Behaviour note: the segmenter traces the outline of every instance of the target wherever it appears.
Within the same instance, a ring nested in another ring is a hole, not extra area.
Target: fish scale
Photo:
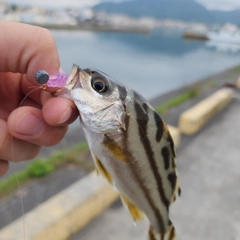
[[[148,219],[150,223],[148,237],[149,240],[171,240],[176,239],[176,235],[174,227],[169,218],[169,208],[171,203],[175,200],[177,193],[180,193],[176,169],[174,143],[166,125],[150,104],[141,96],[137,93],[129,89],[102,72],[91,69],[81,69],[75,64],[64,88],[56,94],[68,98],[75,102],[80,114],[80,121],[90,148],[91,153],[93,157],[97,172],[103,176],[119,193],[122,201],[131,214],[134,221],[142,219],[144,214]]]

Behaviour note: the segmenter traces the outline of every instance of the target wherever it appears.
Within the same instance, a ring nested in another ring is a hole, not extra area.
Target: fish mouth
[[[80,73],[82,70],[78,65],[74,64],[73,65],[72,70],[66,82],[65,88],[66,87],[70,90],[71,90],[76,87],[78,87],[82,88],[81,82],[80,79]]]
[[[82,85],[80,79],[80,73],[82,70],[78,65],[74,64],[73,65],[72,70],[68,77],[64,87],[60,88],[52,95],[57,97],[59,96],[63,96],[67,97],[69,95],[70,91],[76,87],[78,88],[82,88]]]
[[[83,69],[78,66],[79,65],[73,64],[72,70],[67,79],[64,86],[53,93],[53,96],[61,96],[69,98],[70,92],[75,88],[83,88],[81,81],[83,79],[87,76],[88,76],[92,77],[93,71],[96,71],[93,69],[88,69],[90,68]]]

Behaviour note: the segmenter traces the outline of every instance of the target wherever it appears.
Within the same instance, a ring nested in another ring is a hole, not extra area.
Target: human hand
[[[0,21],[0,81],[0,177],[8,170],[9,161],[13,160],[14,153],[14,161],[18,161],[30,159],[36,156],[39,152],[42,145],[49,146],[57,144],[63,137],[67,130],[67,125],[75,120],[78,114],[75,106],[72,101],[62,98],[52,98],[51,94],[40,89],[36,90],[27,97],[19,109],[19,105],[22,100],[32,89],[29,87],[37,84],[35,80],[35,74],[38,70],[43,69],[52,74],[59,72],[60,64],[57,50],[54,39],[49,31],[42,28],[19,23],[4,21]],[[12,141],[14,141],[14,148],[12,153]]]

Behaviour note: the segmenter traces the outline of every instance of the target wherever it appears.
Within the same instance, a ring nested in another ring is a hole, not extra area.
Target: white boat
[[[209,40],[219,42],[231,44],[240,44],[240,32],[239,30],[221,29],[219,30],[207,32],[207,36]]]

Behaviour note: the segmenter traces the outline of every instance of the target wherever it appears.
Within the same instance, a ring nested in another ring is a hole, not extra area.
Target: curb
[[[239,90],[240,88],[240,77],[239,77],[236,82],[236,86]]]
[[[181,137],[179,129],[173,126],[169,125],[167,125],[170,133],[173,139],[173,141],[176,149],[177,148],[178,148],[180,144]]]
[[[199,131],[203,126],[207,124],[209,120],[219,112],[225,108],[231,101],[233,98],[234,92],[235,91],[229,88],[224,88],[219,90],[207,98],[186,111],[180,115],[179,122],[179,128],[180,132],[185,134],[188,135],[192,135]]]
[[[118,193],[112,189],[106,181],[98,176],[94,173],[92,173],[72,185],[25,215],[4,228],[0,232],[0,239],[3,240],[54,240],[64,240],[68,238],[80,229],[87,225],[91,220],[97,216],[112,203],[118,198]],[[25,230],[25,237],[24,234],[24,228]]]

